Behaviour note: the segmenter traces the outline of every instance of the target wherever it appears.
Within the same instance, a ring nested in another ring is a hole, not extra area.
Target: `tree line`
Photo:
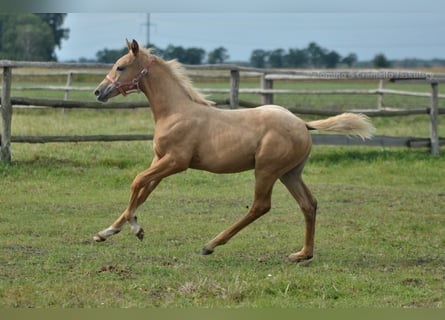
[[[277,68],[289,67],[300,68],[310,67],[323,68],[335,68],[341,63],[351,67],[356,63],[358,59],[356,54],[352,53],[345,57],[343,57],[335,51],[323,48],[314,42],[312,42],[305,48],[301,49],[295,48],[287,50],[279,49],[268,51],[261,49],[257,49],[252,51],[248,64],[253,67],[260,68],[268,67]],[[223,47],[219,47],[207,53],[204,49],[195,47],[186,48],[179,46],[170,45],[163,49],[151,44],[147,46],[154,48],[156,53],[166,59],[176,59],[180,62],[186,64],[200,64],[207,63],[211,64],[227,62],[230,57],[227,49]],[[103,49],[96,53],[96,58],[98,62],[109,63],[113,62],[129,50],[125,47],[117,50]]]
[[[263,68],[263,67],[282,68],[284,67],[289,68],[336,68],[339,64],[343,64],[349,67],[353,67],[359,59],[355,53],[351,53],[344,57],[334,50],[329,50],[320,46],[314,42],[310,42],[306,48],[290,48],[287,51],[281,48],[268,51],[261,49],[253,50],[250,57],[250,65],[254,67]]]
[[[219,47],[207,53],[204,49],[195,47],[185,48],[181,46],[168,45],[165,49],[160,48],[154,45],[150,44],[146,46],[152,48],[156,54],[167,60],[176,59],[181,63],[194,65],[206,63],[215,64],[227,62],[229,58],[227,49],[223,47]],[[120,49],[108,49],[106,48],[101,50],[96,53],[96,61],[103,63],[113,63],[120,57],[128,52],[127,46]]]
[[[261,68],[269,67],[272,68],[335,68],[339,66],[354,67],[358,62],[358,58],[355,53],[351,53],[344,57],[334,50],[329,50],[320,46],[314,42],[310,42],[307,47],[302,49],[296,48],[292,48],[287,50],[281,49],[270,50],[256,49],[252,51],[248,62],[237,62],[242,64],[246,64],[252,67]],[[205,63],[214,64],[219,64],[227,62],[230,57],[227,49],[221,46],[207,53],[204,49],[195,47],[185,48],[181,46],[169,45],[164,49],[157,47],[152,44],[146,46],[152,48],[156,54],[167,60],[172,59],[176,59],[180,62],[185,64],[196,65]],[[128,48],[124,47],[121,49],[104,49],[97,52],[95,61],[105,63],[113,63],[120,57],[128,52]],[[377,54],[372,61],[373,66],[383,68],[390,67],[391,64],[384,54]],[[80,62],[86,62],[86,59],[81,59]]]

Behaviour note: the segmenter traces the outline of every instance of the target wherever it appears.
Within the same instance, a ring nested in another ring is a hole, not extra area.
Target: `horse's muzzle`
[[[113,94],[114,88],[115,90],[114,86],[109,85],[105,84],[101,84],[94,90],[94,94],[97,98],[98,100],[102,102],[106,102]]]

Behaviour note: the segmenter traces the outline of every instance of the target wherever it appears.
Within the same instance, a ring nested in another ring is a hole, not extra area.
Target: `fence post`
[[[65,101],[69,99],[70,88],[72,83],[72,77],[73,73],[72,71],[68,71],[67,75],[66,90],[65,88],[64,99]],[[62,114],[65,114],[65,108],[62,109]]]
[[[239,92],[240,74],[238,70],[232,70],[230,71],[231,79],[230,101],[230,109],[234,109],[238,108],[239,104]]]
[[[273,80],[270,80],[266,79],[266,74],[263,74],[261,77],[261,87],[263,90],[266,89],[273,89]],[[263,93],[262,96],[262,104],[266,105],[269,104],[273,104],[273,94],[267,93]]]
[[[0,152],[0,160],[7,163],[11,163],[11,130],[12,114],[11,93],[11,89],[12,71],[10,67],[3,67],[3,80],[2,84],[1,105],[2,129],[1,135]]]
[[[438,124],[438,83],[436,82],[432,82],[431,85],[432,90],[431,95],[430,118],[430,142],[431,146],[430,148],[431,154],[435,155],[439,155],[439,147]]]
[[[383,89],[383,81],[385,81],[381,79],[380,81],[379,79],[378,90],[377,107],[378,109],[382,109],[384,105],[383,98],[384,100],[384,93],[380,91],[384,90]]]
[[[72,71],[68,71],[67,78],[66,87],[64,96],[64,100],[68,100],[69,96],[70,89],[72,82]]]

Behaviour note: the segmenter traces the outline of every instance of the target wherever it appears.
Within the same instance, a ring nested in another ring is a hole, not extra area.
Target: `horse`
[[[202,248],[202,255],[212,254],[215,248],[226,243],[241,230],[271,210],[271,199],[273,187],[278,179],[282,182],[296,201],[304,214],[305,226],[304,244],[301,250],[288,256],[288,261],[297,262],[312,259],[314,251],[314,242],[317,202],[302,178],[302,172],[311,150],[311,130],[319,130],[337,132],[371,139],[374,127],[366,116],[361,114],[345,113],[322,120],[305,122],[285,108],[275,105],[265,105],[254,108],[229,110],[213,107],[214,103],[196,90],[182,65],[175,60],[166,61],[148,49],[141,48],[136,40],[127,41],[128,53],[118,59],[104,79],[95,90],[94,94],[100,102],[104,102],[120,94],[124,96],[130,93],[143,93],[148,100],[155,123],[153,146],[154,155],[150,167],[136,175],[131,185],[129,202],[123,213],[107,228],[97,233],[93,238],[97,242],[105,241],[108,237],[121,231],[127,221],[133,233],[142,241],[145,232],[137,222],[136,209],[143,204],[162,179],[190,168],[217,173],[237,173],[254,168],[255,181],[253,202],[245,216],[212,239]]]

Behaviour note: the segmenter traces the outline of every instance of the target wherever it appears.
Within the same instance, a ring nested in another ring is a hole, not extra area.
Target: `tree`
[[[61,28],[66,14],[0,14],[0,58],[4,59],[25,60],[56,61],[57,59],[54,51],[56,46],[61,47],[61,41],[68,38],[69,30]]]
[[[280,68],[284,66],[284,50],[282,49],[276,49],[268,53],[268,62],[270,66],[276,68]]]
[[[346,64],[349,67],[353,67],[354,65],[358,60],[358,58],[356,54],[355,53],[351,53],[342,59],[342,63]]]
[[[284,57],[285,59],[285,66],[290,67],[302,67],[306,66],[309,60],[308,54],[307,50],[303,49],[299,49],[295,48],[296,49],[290,49],[288,50],[288,54]]]
[[[185,52],[185,56],[183,60],[178,60],[181,62],[186,64],[190,64],[195,65],[202,64],[206,52],[202,48],[190,47],[192,48],[187,48]]]
[[[268,55],[267,51],[261,49],[257,49],[253,51],[250,58],[250,62],[251,66],[258,68],[264,68],[266,64],[266,59]]]
[[[205,50],[200,48],[192,47],[187,49],[181,46],[175,46],[170,44],[163,52],[164,58],[168,60],[175,59],[182,63],[189,64],[201,64],[205,55]]]
[[[55,43],[51,28],[48,24],[35,14],[18,14],[16,15],[2,15],[1,18],[0,58],[6,59],[23,60],[36,60],[40,61],[57,60],[54,53]]]
[[[341,60],[341,56],[335,51],[330,51],[330,52],[324,55],[323,58],[324,65],[328,68],[335,68],[340,61]]]
[[[208,55],[208,62],[209,64],[213,64],[224,63],[228,58],[229,60],[229,56],[227,52],[227,49],[223,47],[219,47],[209,52]]]
[[[317,44],[314,42],[310,42],[306,50],[308,54],[309,60],[313,68],[314,67],[320,67],[323,65],[326,53],[326,49],[322,48]]]
[[[97,52],[96,55],[97,61],[101,63],[112,63],[116,62],[119,58],[127,53],[128,53],[128,49],[129,48],[125,47],[122,49],[111,49],[111,50],[106,48]]]
[[[164,49],[163,53],[164,59],[169,60],[176,59],[180,61],[184,59],[185,55],[185,49],[181,46],[175,46],[170,44]]]
[[[60,49],[62,40],[65,40],[69,38],[69,29],[63,28],[62,27],[62,26],[67,15],[66,13],[37,13],[36,15],[38,16],[50,26],[53,34],[54,40],[55,45]]]
[[[390,63],[387,59],[383,53],[376,54],[372,61],[375,68],[386,68],[390,67]]]

